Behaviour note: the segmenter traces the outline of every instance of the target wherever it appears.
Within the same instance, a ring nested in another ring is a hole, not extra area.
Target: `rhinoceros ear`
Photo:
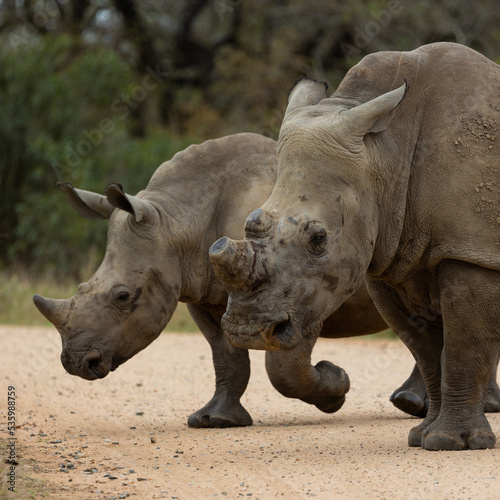
[[[307,77],[299,80],[295,83],[290,91],[288,98],[288,103],[284,120],[292,112],[296,109],[301,107],[315,105],[319,103],[322,99],[326,98],[326,92],[328,88],[328,82],[321,82]]]
[[[57,182],[58,188],[62,191],[72,208],[82,217],[92,220],[97,220],[108,219],[115,208],[110,204],[105,196],[95,193],[74,188],[71,184],[62,182]]]
[[[106,195],[109,202],[112,206],[130,213],[134,218],[137,223],[146,224],[152,224],[158,217],[158,213],[152,204],[147,201],[131,195],[124,193],[123,188],[120,184],[112,183],[106,189]]]
[[[338,122],[347,137],[363,138],[367,133],[376,133],[381,132],[387,128],[393,116],[393,112],[405,96],[408,86],[406,79],[405,83],[400,87],[392,91],[386,93],[374,99],[349,110],[345,111],[339,115]]]

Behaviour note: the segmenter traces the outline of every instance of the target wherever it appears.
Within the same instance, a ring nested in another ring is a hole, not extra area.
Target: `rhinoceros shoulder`
[[[227,175],[254,175],[275,177],[276,162],[275,158],[276,142],[268,137],[253,133],[239,133],[216,139],[208,140],[200,144],[193,144],[184,150],[177,153],[169,160],[160,165],[153,175],[147,189],[164,189],[168,186],[179,185],[201,184],[208,182],[208,178],[212,179]]]

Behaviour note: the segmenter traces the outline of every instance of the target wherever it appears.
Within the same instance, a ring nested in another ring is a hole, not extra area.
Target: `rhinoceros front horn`
[[[226,237],[222,237],[213,244],[209,251],[210,260],[217,276],[227,287],[237,287],[243,284],[246,280],[246,265],[248,261],[242,242],[236,242]]]
[[[63,324],[67,316],[68,302],[67,300],[57,299],[51,299],[45,298],[39,295],[33,295],[33,301],[36,306],[41,313],[52,323],[57,327]]]

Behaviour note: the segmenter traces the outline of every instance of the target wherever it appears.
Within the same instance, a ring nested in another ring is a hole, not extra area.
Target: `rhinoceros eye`
[[[322,253],[326,249],[327,235],[326,230],[322,229],[315,234],[311,236],[310,243],[310,247],[313,253],[318,254]]]
[[[315,245],[319,245],[323,244],[326,240],[326,233],[322,233],[324,232],[320,233],[313,238],[313,242]]]
[[[129,298],[129,293],[127,292],[120,292],[117,298],[120,302],[124,302],[128,300]]]

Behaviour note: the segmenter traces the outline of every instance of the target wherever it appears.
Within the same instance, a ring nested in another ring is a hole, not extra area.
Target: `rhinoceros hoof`
[[[442,450],[451,451],[455,450],[476,449],[485,449],[494,448],[496,439],[483,413],[475,419],[477,420],[471,425],[468,419],[469,425],[457,423],[456,418],[450,419],[445,419],[440,417],[429,425],[421,434],[421,448],[433,451]],[[418,431],[422,431],[425,421],[420,425],[413,429],[410,434],[413,433],[416,439]]]
[[[350,380],[346,372],[341,368],[328,361],[320,361],[315,367],[320,376],[322,387],[321,393],[316,396],[314,401],[311,401],[318,409],[326,413],[333,413],[339,410],[343,405],[345,401],[345,395],[350,389]]]
[[[417,394],[416,394],[407,390],[395,393],[391,397],[391,402],[400,410],[411,415],[423,418],[427,415],[429,404],[427,398],[423,399]]]
[[[422,424],[411,429],[408,438],[408,445],[411,447],[422,447],[423,433],[426,427],[422,427]]]
[[[239,402],[231,405],[229,410],[226,405],[219,403],[210,401],[206,406],[190,415],[188,419],[188,427],[193,428],[223,428],[245,426],[249,426],[253,424],[253,420],[248,412]]]
[[[468,441],[468,445],[469,449],[473,450],[478,449],[490,449],[495,447],[496,442],[496,438],[494,434],[482,431],[484,432],[479,432],[469,437]]]
[[[350,389],[350,380],[346,372],[341,368],[328,361],[323,360],[319,362],[314,366],[320,376],[322,385],[329,393],[338,398],[345,395]]]
[[[484,431],[479,431],[468,436],[467,439],[463,439],[460,435],[450,434],[442,432],[433,431],[423,437],[422,444],[422,448],[433,451],[442,450],[454,451],[468,449],[487,449],[495,447],[495,436],[491,433]]]
[[[326,413],[333,413],[339,410],[343,405],[346,399],[344,395],[340,397],[335,397],[329,398],[314,405],[318,408],[318,409]]]

